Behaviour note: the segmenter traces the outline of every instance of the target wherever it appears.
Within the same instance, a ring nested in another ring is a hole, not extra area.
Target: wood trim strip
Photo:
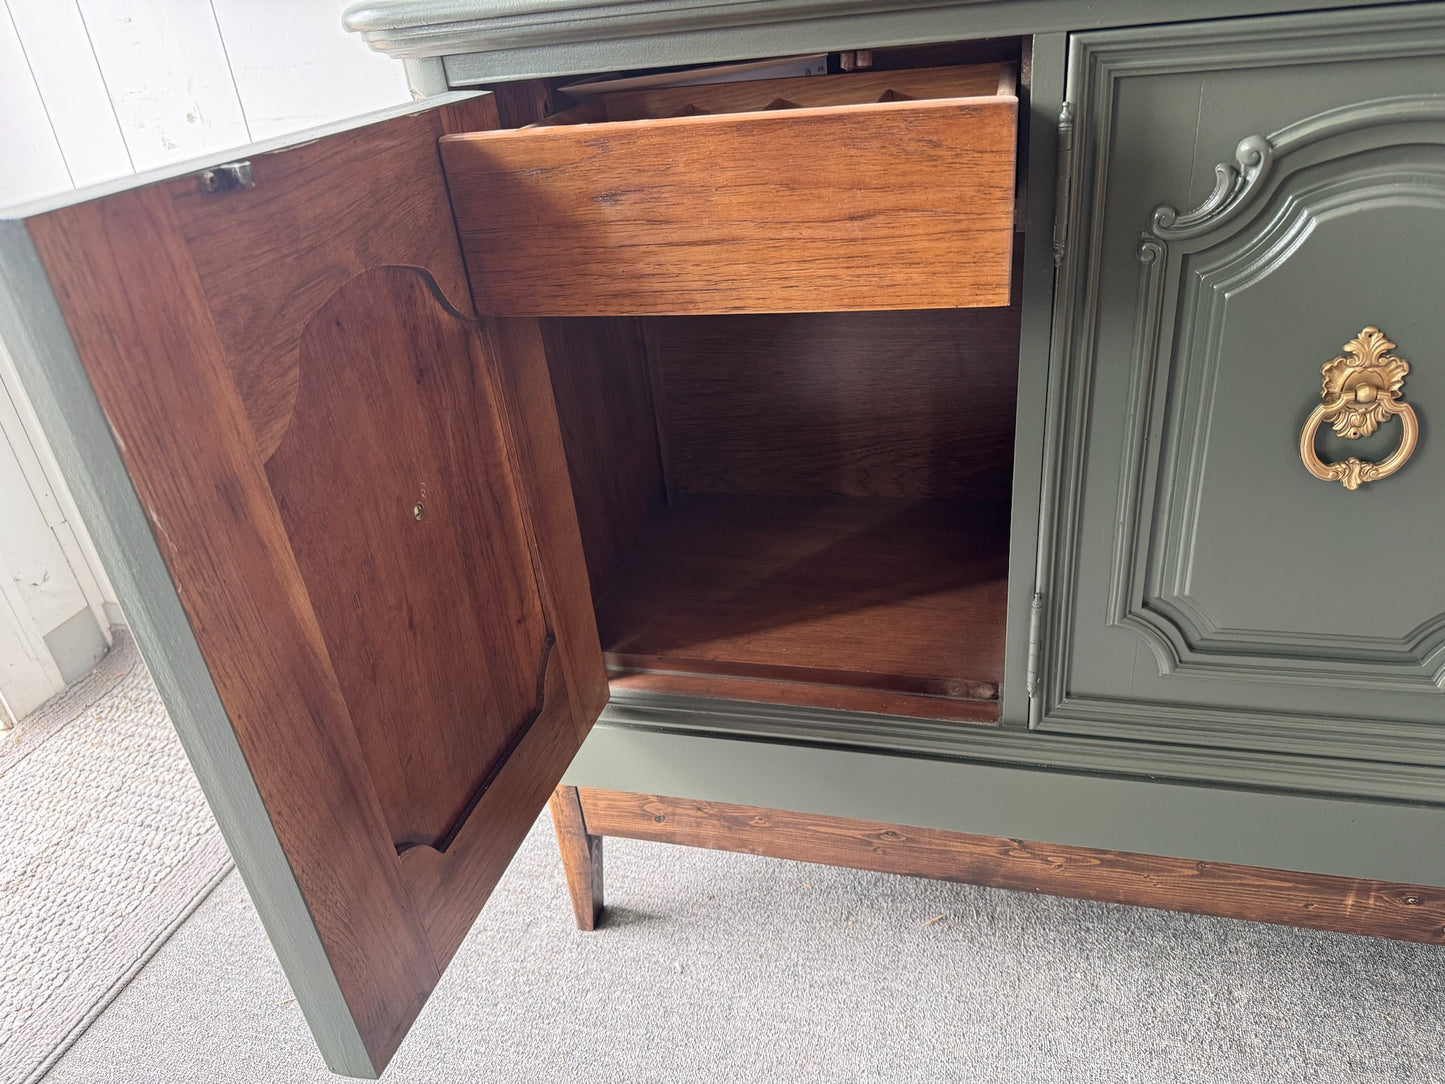
[[[611,690],[685,696],[694,696],[772,704],[785,704],[989,726],[997,726],[1001,711],[998,699],[959,699],[878,688],[832,684],[825,680],[811,681],[774,679],[763,676],[731,675],[713,672],[641,671],[623,669],[612,673],[609,683]]]
[[[541,120],[543,126],[577,123],[615,122],[702,114],[713,115],[787,108],[821,108],[902,100],[927,100],[1015,94],[1012,63],[994,62],[984,64],[884,70],[869,70],[822,76],[801,76],[612,92],[584,98],[577,108]]]
[[[753,679],[770,683],[819,684],[874,693],[992,703],[996,707],[999,691],[998,681],[940,675],[902,674],[890,671],[862,670],[814,665],[791,666],[758,661],[738,661],[681,655],[617,652],[604,652],[604,660],[613,676],[632,674],[669,674],[680,678],[689,675],[717,678]],[[849,661],[840,654],[840,663]]]
[[[578,520],[540,325],[533,319],[490,320],[485,350],[493,362],[489,367],[502,408],[501,413],[533,536],[546,610],[556,636],[574,719],[576,741],[580,745],[608,700],[608,688]]]
[[[861,869],[971,883],[1060,896],[1423,943],[1445,944],[1445,889],[1009,839],[651,795],[578,788],[588,833],[712,848]]]
[[[579,744],[606,703],[608,694],[579,525],[541,325],[534,319],[498,319],[483,323],[482,352],[491,363],[483,366],[494,387],[530,526],[546,611],[556,636]],[[444,138],[464,132],[489,132],[499,126],[499,94],[490,94],[438,111]],[[526,111],[524,106],[512,102],[511,109]]]

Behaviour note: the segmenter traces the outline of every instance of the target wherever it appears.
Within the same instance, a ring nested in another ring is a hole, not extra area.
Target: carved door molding
[[[1240,296],[1279,271],[1297,275],[1319,255],[1301,254],[1321,227],[1347,215],[1366,216],[1445,213],[1445,99],[1428,73],[1445,51],[1445,22],[1437,12],[1391,8],[1390,13],[1291,16],[1083,34],[1072,38],[1068,97],[1075,116],[1070,224],[1057,284],[1037,585],[1043,603],[1032,727],[1064,734],[1176,745],[1186,774],[1190,747],[1235,750],[1241,760],[1289,755],[1348,758],[1352,792],[1385,793],[1400,763],[1445,765],[1445,612],[1427,583],[1415,610],[1383,608],[1357,628],[1295,619],[1334,604],[1346,611],[1360,579],[1390,577],[1389,524],[1380,524],[1380,549],[1320,588],[1313,605],[1272,619],[1260,607],[1244,621],[1210,595],[1220,569],[1201,573],[1200,530],[1219,522],[1219,494],[1237,490],[1243,505],[1267,510],[1288,458],[1288,483],[1326,488],[1299,463],[1299,433],[1320,393],[1320,366],[1365,324],[1380,324],[1418,371],[1435,368],[1434,343],[1369,312],[1371,288],[1363,287],[1361,313],[1328,313],[1328,352],[1316,344],[1285,360],[1265,352],[1249,363],[1268,385],[1291,380],[1288,402],[1275,389],[1239,381]],[[1261,401],[1279,414],[1265,479],[1254,486],[1247,469],[1226,487],[1214,478],[1212,512],[1202,506],[1202,470],[1224,441],[1242,433],[1256,446]],[[1430,470],[1431,403],[1413,397],[1425,437],[1416,462],[1359,493],[1330,486],[1349,516],[1368,518]],[[1195,173],[1190,137],[1223,150],[1211,190],[1190,200],[1172,199]],[[1267,96],[1277,83],[1281,95],[1251,105],[1245,90]],[[1272,567],[1240,570],[1269,584]],[[1155,126],[1145,135],[1128,129],[1138,117]],[[1359,78],[1361,69],[1382,73],[1378,86]]]
[[[1201,206],[1183,214],[1167,204],[1156,208],[1138,243],[1140,275],[1128,409],[1142,435],[1151,432],[1154,413],[1169,412],[1163,443],[1140,439],[1130,445],[1123,464],[1109,610],[1111,624],[1131,628],[1148,642],[1162,673],[1195,672],[1294,683],[1327,681],[1363,688],[1445,688],[1445,610],[1388,635],[1349,635],[1293,627],[1229,627],[1218,620],[1201,594],[1191,589],[1203,455],[1202,440],[1191,445],[1182,436],[1228,427],[1227,401],[1217,387],[1228,298],[1261,280],[1295,255],[1317,224],[1335,215],[1404,206],[1425,207],[1445,214],[1445,95],[1389,97],[1321,113],[1268,137],[1250,135],[1239,141],[1233,162],[1216,165],[1217,186]],[[1321,592],[1347,591],[1351,569],[1343,567],[1338,582],[1318,585]],[[1389,565],[1388,547],[1383,536],[1380,552],[1362,556],[1362,564]],[[1169,386],[1188,390],[1171,397]]]

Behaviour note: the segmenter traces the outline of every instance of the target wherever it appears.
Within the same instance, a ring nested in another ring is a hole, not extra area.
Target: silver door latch
[[[201,190],[208,193],[230,191],[256,187],[251,161],[238,161],[222,164],[200,172],[197,176]]]

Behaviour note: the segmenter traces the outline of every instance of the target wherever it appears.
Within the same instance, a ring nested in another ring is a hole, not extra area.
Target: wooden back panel
[[[1008,304],[1013,240],[1017,98],[998,96],[471,133],[442,139],[442,153],[478,312],[499,315],[642,315],[993,306]]]
[[[1010,493],[1020,310],[1015,306],[997,309],[672,318],[647,320],[652,359],[658,374],[660,418],[672,487],[678,493],[747,493],[772,495],[1008,499]]]
[[[659,450],[651,373],[640,321],[629,318],[559,318],[537,321],[541,327],[593,597],[600,595],[632,548],[645,524],[666,502],[665,473]]]

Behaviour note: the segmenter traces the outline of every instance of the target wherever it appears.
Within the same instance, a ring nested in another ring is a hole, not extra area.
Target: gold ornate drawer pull
[[[1343,347],[1345,354],[1323,365],[1322,403],[1314,408],[1300,436],[1300,455],[1306,469],[1317,479],[1340,482],[1352,491],[1364,483],[1384,478],[1398,470],[1414,453],[1419,436],[1418,419],[1410,404],[1398,400],[1409,367],[1408,361],[1387,352],[1396,347],[1377,327],[1367,327]],[[1399,446],[1390,456],[1377,463],[1365,462],[1353,456],[1342,462],[1322,463],[1314,449],[1318,427],[1328,421],[1336,434],[1351,440],[1372,434],[1381,423],[1393,416],[1399,416],[1404,429]]]

